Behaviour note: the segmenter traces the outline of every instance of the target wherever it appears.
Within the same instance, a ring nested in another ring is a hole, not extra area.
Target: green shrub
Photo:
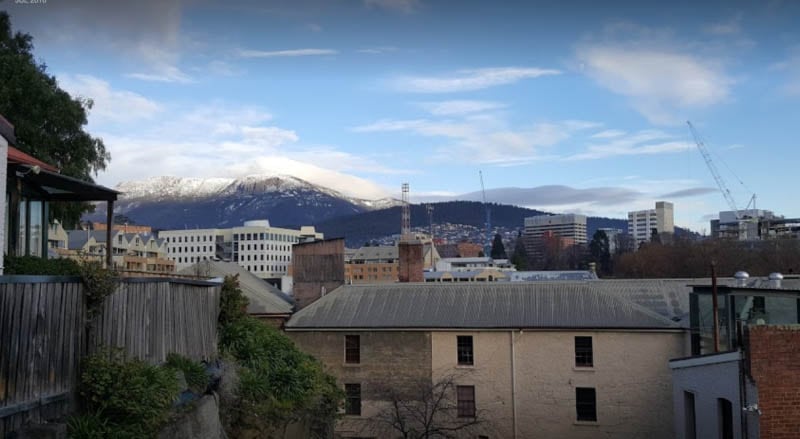
[[[88,414],[83,414],[70,417],[67,421],[68,435],[69,439],[106,439],[111,433],[107,419],[97,413],[92,413]]]
[[[204,393],[208,385],[209,379],[204,367],[202,363],[190,359],[175,353],[168,354],[165,366],[166,367],[183,372],[185,378],[190,390],[194,393],[200,394]]]
[[[94,261],[82,261],[79,265],[79,272],[84,284],[84,294],[87,300],[87,307],[90,314],[93,314],[106,297],[116,291],[119,280],[118,274],[115,270],[104,268],[101,262]]]
[[[220,335],[220,346],[226,354],[232,356],[242,366],[240,373],[239,393],[245,410],[273,423],[288,422],[306,417],[317,423],[331,422],[336,418],[337,410],[343,396],[334,379],[323,372],[321,364],[311,356],[300,351],[286,335],[252,317],[243,317],[222,328]]]
[[[220,305],[220,312],[218,320],[220,328],[232,322],[247,316],[246,308],[249,302],[247,298],[244,296],[239,287],[238,275],[233,276],[225,276],[221,290]]]
[[[4,261],[4,274],[9,275],[29,275],[72,276],[80,276],[81,274],[78,262],[73,260],[64,258],[52,259],[45,259],[34,256],[5,256]]]
[[[180,389],[173,369],[149,365],[141,360],[128,359],[118,350],[109,351],[104,350],[87,358],[84,363],[81,379],[81,395],[89,412],[96,413],[106,419],[113,437],[128,438],[149,437],[155,434],[157,430],[167,419]]]

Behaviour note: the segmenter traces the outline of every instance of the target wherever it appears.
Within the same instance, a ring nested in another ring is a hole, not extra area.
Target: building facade
[[[574,245],[587,245],[587,239],[586,216],[578,214],[564,214],[562,215],[543,215],[525,218],[523,235],[526,251],[531,259],[538,260],[543,258],[548,246],[555,240],[562,249]]]
[[[664,234],[674,235],[674,207],[672,203],[663,201],[657,201],[654,209],[634,211],[628,213],[628,233],[632,239],[636,250],[641,243],[650,242],[654,234],[660,237]]]
[[[591,289],[592,282],[582,282],[569,289],[555,283],[528,283],[345,285],[295,314],[285,327],[288,335],[303,349],[321,360],[348,394],[345,415],[337,425],[336,432],[340,437],[387,438],[400,436],[376,421],[392,410],[395,395],[405,395],[403,402],[412,404],[422,382],[433,389],[445,382],[452,385],[444,396],[459,416],[441,421],[455,427],[476,420],[482,421],[458,437],[526,438],[530,437],[553,438],[633,437],[672,438],[671,374],[667,362],[676,355],[686,355],[686,332],[671,321],[616,295]]]
[[[348,283],[352,284],[375,283],[392,283],[398,281],[398,271],[399,259],[398,246],[368,246],[353,250],[345,249],[345,277]]]
[[[208,229],[168,230],[159,232],[159,237],[166,240],[169,258],[175,261],[178,270],[188,267],[197,262],[209,260],[218,260],[235,262],[260,278],[279,278],[286,275],[292,259],[292,245],[308,239],[322,239],[323,235],[315,231],[313,227],[304,226],[300,230],[272,227],[267,220],[246,221],[242,226],[225,229]]]
[[[123,275],[149,276],[147,275],[160,276],[172,274],[176,271],[175,262],[167,258],[167,247],[165,241],[148,233],[126,233],[121,230],[114,228],[111,235],[112,261],[114,268],[121,271]],[[48,239],[49,252],[54,256],[80,260],[93,260],[101,262],[105,260],[107,235],[106,230],[64,230],[60,223],[55,222],[49,226]]]

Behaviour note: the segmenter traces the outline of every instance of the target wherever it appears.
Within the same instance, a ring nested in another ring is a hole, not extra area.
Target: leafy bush
[[[247,316],[246,308],[249,302],[239,288],[238,275],[233,276],[225,276],[221,290],[220,305],[220,312],[218,321],[220,328],[230,323]]]
[[[34,256],[5,256],[4,261],[4,274],[9,275],[39,275],[62,276],[81,276],[79,263],[73,260],[64,258],[54,259],[45,259]]]
[[[103,267],[102,263],[95,261],[82,261],[79,265],[79,272],[85,287],[84,294],[86,297],[88,310],[90,314],[94,313],[106,297],[115,292],[118,285],[119,279],[118,273],[112,269],[108,269]]]
[[[338,408],[344,397],[342,390],[337,386],[334,378],[324,372],[321,364],[311,356],[299,350],[285,334],[246,314],[247,299],[240,293],[237,277],[227,277],[223,285],[221,313],[219,320],[219,345],[223,356],[231,358],[239,365],[238,401],[235,406],[226,408],[226,412],[235,413],[228,421],[237,428],[262,430],[262,435],[272,428],[279,428],[296,421],[306,421],[324,437],[338,415]]]
[[[68,435],[69,439],[106,439],[111,433],[107,419],[97,413],[92,413],[88,414],[83,414],[70,417],[67,421]]]
[[[165,367],[183,372],[190,390],[194,393],[199,394],[204,393],[208,385],[209,379],[204,367],[202,363],[190,359],[181,355],[174,353],[170,353],[167,357]]]
[[[167,420],[172,404],[180,390],[173,369],[149,365],[141,360],[128,359],[118,350],[109,351],[104,350],[87,358],[84,363],[81,379],[81,395],[89,412],[96,413],[107,421],[113,437],[128,438],[148,437],[154,435],[158,428]]]

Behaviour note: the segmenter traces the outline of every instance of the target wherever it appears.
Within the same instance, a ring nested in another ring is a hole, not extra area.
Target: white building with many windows
[[[654,209],[634,211],[628,213],[628,233],[634,241],[636,249],[641,243],[650,241],[654,232],[659,236],[663,234],[674,234],[674,207],[672,203],[663,201],[657,201]]]
[[[167,254],[169,258],[175,261],[177,270],[183,269],[201,261],[218,260],[235,262],[260,278],[278,278],[286,275],[291,259],[293,244],[309,240],[323,239],[323,235],[310,226],[303,226],[299,230],[275,227],[271,227],[268,220],[254,220],[245,222],[242,226],[224,229],[167,230],[159,232],[159,237],[166,240],[168,248]]]

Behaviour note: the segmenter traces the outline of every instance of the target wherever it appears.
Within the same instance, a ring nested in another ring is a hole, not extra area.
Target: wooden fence
[[[156,364],[163,362],[169,352],[175,352],[197,360],[214,358],[217,352],[216,322],[219,310],[220,285],[205,282],[157,278],[149,279],[125,279],[116,292],[106,299],[92,322],[88,323],[82,284],[78,278],[45,276],[0,276],[0,439],[27,423],[62,417],[74,410],[79,380],[81,356],[103,345],[123,348],[129,355]]]

